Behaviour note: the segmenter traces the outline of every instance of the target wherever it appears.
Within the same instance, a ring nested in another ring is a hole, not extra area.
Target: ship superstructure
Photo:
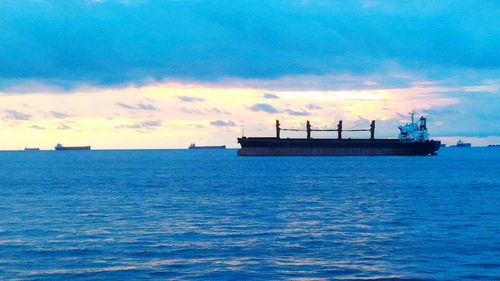
[[[429,140],[429,135],[427,129],[426,122],[427,124],[426,120],[423,116],[419,119],[419,123],[414,121],[414,116],[415,112],[411,112],[411,122],[405,124],[398,127],[400,131],[399,138],[401,142],[409,143],[414,142],[424,142]]]

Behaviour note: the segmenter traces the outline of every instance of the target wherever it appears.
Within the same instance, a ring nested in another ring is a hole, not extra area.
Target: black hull
[[[244,138],[238,138],[241,148],[237,154],[241,156],[406,156],[433,155],[440,149],[440,141],[430,141],[410,143],[403,143],[396,139],[330,139],[288,139],[266,138]]]
[[[192,146],[188,148],[191,149],[196,149],[194,150],[201,149],[226,149],[226,146],[224,145],[220,146]]]

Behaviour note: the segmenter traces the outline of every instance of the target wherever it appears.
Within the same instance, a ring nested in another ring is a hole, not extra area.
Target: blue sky
[[[3,110],[7,120],[15,113],[37,116],[35,111],[10,106],[7,97],[40,93],[55,95],[70,95],[86,91],[126,90],[130,88],[161,87],[170,83],[202,86],[206,88],[241,88],[255,90],[259,96],[246,106],[249,116],[260,113],[258,108],[274,108],[276,112],[297,117],[313,115],[305,99],[302,108],[291,108],[285,104],[276,104],[280,99],[259,100],[264,93],[326,91],[370,91],[399,89],[405,103],[402,109],[391,108],[393,119],[405,112],[407,106],[416,108],[443,124],[436,132],[441,137],[500,137],[500,126],[491,125],[500,120],[499,76],[500,58],[500,2],[496,1],[205,1],[83,1],[7,1],[0,2],[0,92],[5,98]],[[118,97],[114,104],[121,104],[122,110],[162,111],[152,102],[141,101],[129,108]],[[424,95],[431,101],[436,99],[436,105],[423,105],[411,98],[415,96],[414,88],[427,88]],[[207,124],[231,124],[242,125],[237,116],[225,116],[227,120],[205,120]],[[222,110],[220,104],[212,103],[206,108],[181,107],[186,111]],[[31,105],[47,112],[55,110],[38,105]],[[206,96],[191,97],[202,103]],[[16,124],[15,126],[42,126],[35,124]],[[153,120],[135,120],[135,125]],[[449,103],[438,103],[447,98]],[[161,123],[168,123],[170,116]]]

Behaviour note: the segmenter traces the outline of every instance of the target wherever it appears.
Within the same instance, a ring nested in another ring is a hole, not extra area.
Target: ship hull
[[[238,150],[238,155],[243,156],[407,156],[432,155],[436,153],[440,146],[440,141],[430,141],[410,143],[403,143],[396,139],[330,139],[287,139],[265,138],[244,138],[237,138],[242,148]]]
[[[55,150],[65,150],[63,151],[70,150],[89,150],[92,148],[89,146],[82,146],[80,147],[55,147]]]

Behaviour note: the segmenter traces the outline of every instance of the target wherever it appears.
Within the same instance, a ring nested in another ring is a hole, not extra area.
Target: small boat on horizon
[[[33,148],[27,147],[26,148],[25,146],[24,151],[40,151],[40,148],[36,148],[32,147]]]
[[[471,143],[466,143],[461,140],[459,140],[456,145],[452,145],[451,147],[458,147],[469,148],[471,147]]]
[[[90,150],[91,148],[91,146],[63,146],[63,145],[58,143],[55,147],[55,150]]]
[[[225,145],[217,146],[198,146],[194,143],[193,143],[187,148],[190,149],[226,149],[226,146]]]

